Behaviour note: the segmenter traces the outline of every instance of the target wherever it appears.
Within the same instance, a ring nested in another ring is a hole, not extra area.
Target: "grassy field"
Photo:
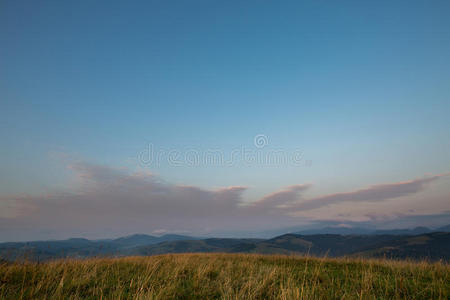
[[[450,299],[450,266],[442,263],[404,262],[381,260],[329,259],[272,255],[271,256],[239,254],[177,254],[146,257],[108,258],[100,258],[81,260],[61,260],[45,263],[1,263],[0,268],[0,299],[203,299]]]

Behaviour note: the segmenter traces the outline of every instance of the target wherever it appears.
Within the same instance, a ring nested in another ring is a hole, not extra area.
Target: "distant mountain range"
[[[36,260],[46,260],[56,258],[70,257],[79,258],[97,256],[122,256],[132,252],[136,248],[143,246],[147,246],[171,241],[190,240],[197,240],[193,237],[173,234],[164,235],[159,237],[142,234],[137,234],[115,239],[97,240],[90,240],[82,238],[73,238],[65,240],[47,241],[16,242],[0,243],[0,257],[4,259],[11,260],[22,258]]]
[[[181,235],[166,235],[158,237],[141,234],[107,240],[91,240],[79,238],[57,241],[44,241],[5,243],[0,243],[0,258],[6,260],[27,259],[40,261],[64,257],[81,258],[99,256],[153,255],[169,253],[204,252],[246,253],[277,254],[294,254],[336,257],[341,256],[382,257],[401,259],[407,258],[450,261],[450,232],[444,232],[445,228],[450,229],[449,225],[438,232],[423,232],[426,228],[416,228],[411,230],[379,231],[375,234],[311,234],[285,234],[269,239],[208,238],[204,239]]]
[[[250,239],[221,239],[217,238],[198,240],[175,241],[133,248],[132,255],[151,255],[169,253],[200,252],[254,253],[269,254],[307,254],[317,256],[326,256],[333,257],[344,256],[381,257],[401,259],[408,258],[413,259],[450,260],[450,233],[438,232],[412,236],[384,235],[341,235],[331,234],[307,235],[287,234],[266,240]]]
[[[324,234],[333,234],[350,235],[354,234],[359,235],[385,235],[383,234],[392,235],[415,235],[436,232],[450,232],[450,225],[446,225],[441,227],[432,229],[425,227],[418,227],[411,229],[391,229],[383,230],[371,229],[359,227],[326,227],[317,229],[313,229],[303,230],[295,232],[295,234],[307,235]]]

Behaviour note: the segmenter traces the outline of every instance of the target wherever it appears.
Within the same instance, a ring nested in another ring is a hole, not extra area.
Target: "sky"
[[[168,1],[4,1],[0,1],[0,241],[49,239],[75,237],[106,238],[135,233],[159,234],[181,233],[199,236],[257,236],[275,230],[316,226],[363,226],[387,228],[448,225],[450,221],[450,11],[450,1]]]

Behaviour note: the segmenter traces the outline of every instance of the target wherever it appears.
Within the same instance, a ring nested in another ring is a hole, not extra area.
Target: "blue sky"
[[[133,4],[115,1],[76,1],[71,3],[55,1],[1,1],[0,10],[0,194],[4,206],[18,210],[17,195],[42,198],[43,194],[84,189],[76,184],[79,174],[70,166],[84,164],[123,170],[129,174],[146,171],[171,185],[188,185],[204,190],[213,190],[231,186],[245,186],[241,201],[246,202],[259,201],[268,195],[293,185],[311,183],[315,187],[308,190],[309,197],[352,191],[379,184],[396,183],[447,173],[450,165],[450,18],[450,3],[446,1],[378,1],[370,3],[358,1],[287,1],[283,3],[252,1],[138,1]],[[302,151],[305,164],[295,165],[289,163],[270,165],[254,163],[229,166],[204,164],[175,166],[168,164],[146,165],[139,162],[139,154],[150,144],[157,150],[173,150],[177,152],[219,150],[227,157],[236,149],[265,152],[279,150],[289,155],[298,150]],[[448,178],[443,176],[419,195],[408,195],[413,207],[392,203],[374,210],[406,214],[413,208],[415,214],[439,214],[450,210]],[[263,149],[255,149],[254,137],[259,134],[266,136],[268,143]],[[69,231],[58,231],[49,225],[45,230],[57,236],[67,235]],[[423,199],[437,199],[433,205],[422,208]],[[5,224],[13,224],[11,216],[22,215],[11,211]],[[172,224],[168,230],[179,230]],[[304,215],[297,223],[306,222]],[[128,230],[141,230],[138,225]]]

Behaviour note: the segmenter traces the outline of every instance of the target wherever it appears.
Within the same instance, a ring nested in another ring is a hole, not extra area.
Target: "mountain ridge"
[[[434,232],[415,235],[378,234],[374,235],[363,234],[359,235],[321,234],[302,235],[294,233],[283,234],[269,239],[235,238],[197,238],[180,235],[165,235],[157,237],[143,234],[137,234],[110,240],[90,240],[82,238],[72,238],[68,240],[0,243],[0,258],[8,260],[26,259],[37,260],[45,260],[69,257],[80,258],[105,256],[153,255],[171,253],[209,252],[240,253],[281,254],[289,254],[337,257],[344,256],[354,256],[422,259],[450,261],[450,233],[442,232]]]

